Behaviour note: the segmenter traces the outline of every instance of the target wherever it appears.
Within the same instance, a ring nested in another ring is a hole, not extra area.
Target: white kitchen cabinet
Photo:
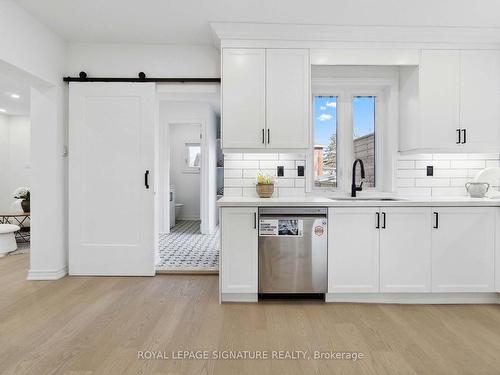
[[[482,207],[437,207],[432,208],[434,219],[432,234],[432,292],[494,292],[495,219],[496,213],[494,208]]]
[[[382,207],[381,212],[380,247],[380,292],[431,292],[431,209],[427,207]]]
[[[265,92],[266,62],[265,49],[223,49],[222,56],[222,148],[245,149],[258,149],[265,148],[265,114],[266,99]]]
[[[347,208],[329,208],[328,225],[328,293],[375,293],[379,291],[379,230],[377,226],[377,217],[380,209],[372,207],[361,208],[357,207],[349,207]]]
[[[400,70],[400,151],[449,152],[500,152],[500,50],[422,50],[419,68],[403,66]]]
[[[500,148],[500,51],[494,50],[461,50],[460,55],[460,127],[462,131],[462,139],[464,151],[489,151],[498,152]]]
[[[258,290],[258,248],[257,211],[257,207],[222,207],[221,213],[221,293],[251,293],[256,295]]]
[[[289,149],[295,148],[304,149],[308,147],[309,131],[309,77],[310,73],[309,54],[308,49],[266,49],[266,123],[267,135],[266,148]]]
[[[222,149],[254,150],[265,149],[281,150],[306,149],[309,145],[309,112],[310,105],[309,84],[310,70],[308,49],[240,49],[224,48],[223,52],[222,67]]]

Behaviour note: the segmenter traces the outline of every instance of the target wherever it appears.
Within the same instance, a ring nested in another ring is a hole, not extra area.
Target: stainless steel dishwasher
[[[259,208],[259,237],[258,244],[259,266],[259,296],[263,298],[272,295],[284,295],[297,294],[304,295],[325,294],[327,289],[327,209],[314,207],[294,208],[289,207],[277,208]]]

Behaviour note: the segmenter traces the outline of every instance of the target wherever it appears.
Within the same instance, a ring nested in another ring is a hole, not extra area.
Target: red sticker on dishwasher
[[[318,236],[322,236],[324,233],[324,228],[321,226],[316,226],[314,229],[314,233]]]

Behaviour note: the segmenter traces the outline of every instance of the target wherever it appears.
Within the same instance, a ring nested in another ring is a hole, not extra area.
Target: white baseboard
[[[221,296],[221,302],[256,302],[258,301],[258,297],[257,293],[222,293]]]
[[[57,280],[64,277],[68,274],[68,268],[69,267],[65,266],[64,267],[58,270],[31,270],[31,268],[28,272],[27,280]]]
[[[500,304],[500,293],[452,293],[327,293],[325,297],[325,302],[372,303],[407,304]]]
[[[175,218],[177,219],[175,220],[179,220],[194,221],[200,221],[200,217],[198,216],[180,216]]]

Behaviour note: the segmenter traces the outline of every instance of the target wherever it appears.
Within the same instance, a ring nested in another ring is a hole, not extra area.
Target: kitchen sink
[[[331,197],[333,198],[329,198],[329,199],[337,201],[400,201],[404,200],[400,198],[384,197]]]

